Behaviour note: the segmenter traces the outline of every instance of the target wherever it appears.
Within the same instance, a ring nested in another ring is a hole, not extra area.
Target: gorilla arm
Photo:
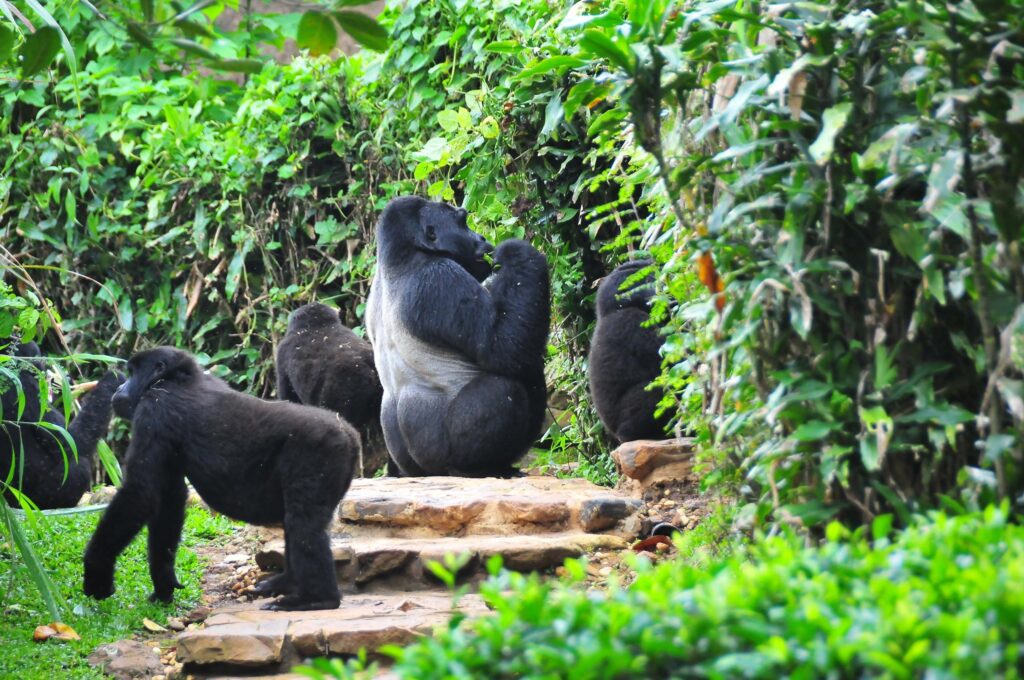
[[[451,348],[464,355],[485,371],[502,375],[517,375],[537,362],[545,348],[550,317],[549,276],[545,257],[525,241],[511,240],[503,243],[496,249],[494,259],[500,268],[481,286],[465,269],[448,260],[431,262],[421,273],[415,286],[409,288],[401,301],[400,308],[403,324],[426,342]]]

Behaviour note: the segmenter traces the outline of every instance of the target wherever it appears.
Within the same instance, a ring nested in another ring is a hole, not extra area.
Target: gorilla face
[[[483,281],[491,272],[491,266],[484,257],[495,249],[485,238],[467,228],[467,210],[441,203],[424,202],[419,212],[417,229],[413,236],[417,249],[430,254],[443,256],[456,262],[479,281]]]
[[[137,354],[130,359],[127,366],[130,376],[114,393],[111,402],[114,413],[120,417],[131,420],[140,401],[148,389],[162,380],[169,379],[177,372],[189,373],[198,371],[197,366],[188,354],[171,347],[160,347]]]

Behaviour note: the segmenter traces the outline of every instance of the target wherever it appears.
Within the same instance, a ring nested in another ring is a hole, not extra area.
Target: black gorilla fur
[[[36,369],[23,363],[17,374],[24,397],[24,410],[19,418],[17,388],[12,384],[0,397],[0,419],[20,423],[0,425],[0,474],[5,478],[11,473],[10,485],[18,489],[41,509],[74,507],[91,485],[93,457],[99,440],[106,434],[111,417],[111,397],[123,378],[113,371],[106,373],[94,389],[84,400],[83,406],[67,428],[63,413],[47,407],[40,420],[41,410],[38,371],[44,369],[38,346],[33,342],[16,346],[13,355],[35,365]],[[65,428],[74,441],[77,460],[61,434],[33,424],[41,421]],[[9,505],[19,505],[15,495],[8,490],[4,495]],[[67,462],[67,470],[65,478],[65,457]]]
[[[130,378],[113,396],[114,413],[132,420],[132,437],[127,454],[125,479],[87,546],[84,559],[84,593],[102,600],[112,594],[115,560],[144,525],[148,525],[148,556],[154,591],[150,599],[169,602],[178,586],[174,563],[185,514],[186,477],[211,508],[232,518],[255,524],[285,524],[286,571],[260,583],[256,595],[283,595],[265,608],[286,610],[333,609],[341,602],[326,528],[350,483],[360,441],[355,430],[328,411],[286,402],[268,402],[233,390],[224,382],[202,371],[190,355],[173,347],[162,347],[136,354],[128,363]]]
[[[666,412],[656,419],[654,414],[663,394],[662,390],[645,388],[660,374],[661,358],[659,352],[663,341],[656,328],[645,325],[649,318],[649,305],[653,290],[652,276],[644,277],[624,291],[619,290],[624,282],[652,264],[648,259],[623,263],[602,281],[597,293],[597,323],[589,355],[589,375],[591,392],[600,420],[620,443],[640,439],[665,439],[670,417]]]
[[[372,346],[342,324],[337,311],[323,304],[312,303],[300,307],[291,314],[287,333],[278,348],[276,356],[277,394],[279,399],[328,409],[337,413],[361,432],[364,456],[368,454],[376,434],[379,443],[379,420],[383,389],[375,367]]]
[[[393,199],[383,211],[377,227],[378,267],[367,306],[367,327],[374,346],[376,364],[384,387],[381,421],[388,450],[403,474],[414,476],[433,474],[491,475],[506,476],[516,474],[513,463],[523,456],[540,433],[546,400],[543,365],[550,317],[549,276],[545,257],[523,240],[502,242],[493,255],[498,268],[489,278],[485,256],[492,246],[467,227],[465,210],[415,197]]]

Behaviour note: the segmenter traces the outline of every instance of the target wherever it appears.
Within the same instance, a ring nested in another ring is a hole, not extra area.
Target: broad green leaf
[[[553,133],[563,118],[564,111],[563,109],[560,90],[556,90],[550,98],[545,110],[545,121],[540,134],[545,137]]]
[[[516,41],[510,40],[506,40],[502,41],[494,41],[484,46],[484,51],[495,53],[515,53],[522,50],[522,44]]]
[[[926,212],[933,212],[938,205],[948,200],[953,196],[960,179],[963,160],[963,152],[958,149],[951,149],[932,164],[928,179],[928,187],[922,207]]]
[[[632,59],[625,51],[603,32],[593,29],[589,29],[584,32],[579,44],[584,51],[607,59],[627,73],[632,74],[634,69]]]
[[[800,425],[792,434],[793,438],[799,441],[817,441],[822,439],[832,432],[840,427],[841,423],[814,420]]]
[[[455,132],[459,126],[458,115],[456,111],[450,110],[442,110],[437,115],[438,125],[447,132]]]
[[[51,14],[36,0],[25,0],[25,3],[39,16],[40,16],[45,24],[57,31],[64,52],[66,63],[72,74],[77,74],[77,61],[75,51],[69,40],[63,30]],[[77,78],[75,87],[77,88]]]
[[[11,29],[4,25],[0,25],[0,62],[7,61],[11,54],[17,34]]]
[[[364,47],[376,51],[385,51],[388,47],[389,40],[387,31],[373,19],[363,14],[351,11],[341,10],[332,13],[334,17],[343,30]]]
[[[514,77],[518,80],[524,80],[546,74],[555,71],[559,71],[570,68],[574,68],[585,65],[586,61],[577,57],[560,55],[543,59],[523,69],[520,73]]]
[[[31,77],[49,65],[60,50],[60,38],[57,29],[49,26],[43,26],[28,36],[25,42],[21,47],[19,51],[22,58],[22,75],[26,78]]]
[[[315,11],[308,11],[302,15],[297,30],[296,43],[301,49],[305,49],[315,56],[325,55],[335,48],[337,41],[337,30],[334,23],[328,15]]]
[[[823,117],[822,129],[817,138],[808,151],[817,164],[824,165],[830,160],[834,149],[835,139],[845,125],[852,110],[852,103],[846,102],[829,108],[824,112]]]

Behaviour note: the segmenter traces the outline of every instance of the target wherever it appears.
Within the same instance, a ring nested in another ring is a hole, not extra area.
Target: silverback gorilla
[[[178,586],[174,564],[185,512],[186,477],[211,508],[232,518],[254,524],[285,524],[286,570],[256,586],[255,595],[282,595],[266,609],[300,610],[337,608],[340,598],[327,532],[328,523],[351,481],[360,442],[355,430],[328,411],[285,402],[269,402],[235,391],[216,377],[203,373],[189,354],[171,347],[162,347],[136,354],[128,363],[130,377],[112,397],[115,414],[132,420],[132,436],[126,458],[126,477],[90,540],[84,556],[84,593],[101,600],[113,594],[114,561],[142,528],[148,524],[148,557],[154,591],[150,599],[169,602]]]
[[[107,372],[84,401],[82,408],[66,429],[75,444],[77,459],[60,434],[35,423],[41,422],[65,428],[65,419],[61,412],[40,404],[40,393],[37,371],[26,365],[16,370],[24,400],[22,413],[18,416],[18,389],[12,384],[0,396],[0,420],[7,422],[0,424],[0,473],[10,486],[19,490],[41,509],[74,507],[91,485],[93,459],[99,440],[106,434],[111,416],[110,399],[123,378],[113,371]],[[41,354],[37,345],[32,342],[16,346],[13,356],[22,358],[42,369]],[[19,503],[9,489],[4,495],[11,506]]]
[[[370,344],[341,323],[337,310],[320,303],[310,303],[297,309],[290,315],[287,333],[279,345],[276,355],[277,395],[279,399],[323,408],[336,412],[362,434],[362,455],[374,458],[372,469],[360,471],[371,474],[387,459],[379,438],[379,419],[383,390],[374,363],[373,350]],[[379,449],[380,456],[371,456],[370,449]]]
[[[488,277],[489,267],[484,258],[492,246],[467,227],[465,210],[415,197],[399,197],[388,203],[377,225],[378,267],[367,305],[367,328],[374,347],[376,365],[384,387],[381,421],[388,450],[404,476],[436,475],[505,476],[516,474],[512,464],[524,455],[540,433],[546,399],[543,365],[550,317],[549,282],[546,258],[524,240],[508,240],[494,251],[495,271]]]
[[[643,277],[624,291],[620,290],[622,284],[652,263],[648,259],[623,263],[602,281],[597,293],[597,322],[589,356],[589,373],[591,392],[601,422],[620,443],[640,439],[665,439],[670,418],[667,413],[656,419],[654,414],[663,394],[661,390],[645,388],[660,374],[662,340],[656,328],[645,325],[649,318],[649,302],[654,290],[651,276]]]

